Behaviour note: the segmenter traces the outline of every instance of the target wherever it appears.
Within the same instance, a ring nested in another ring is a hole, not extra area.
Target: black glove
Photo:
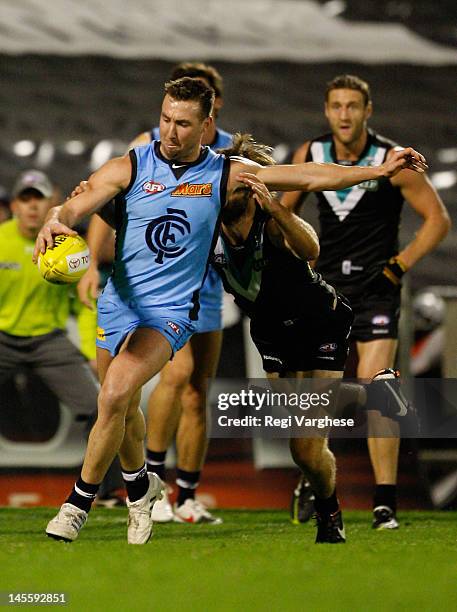
[[[407,270],[406,265],[396,256],[392,256],[373,277],[368,284],[370,291],[381,294],[390,293],[401,287],[401,281],[404,274]]]

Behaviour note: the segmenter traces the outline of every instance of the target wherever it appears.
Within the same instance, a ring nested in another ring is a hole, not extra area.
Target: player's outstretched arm
[[[350,166],[343,166],[336,164],[319,163],[311,162],[294,165],[282,165],[263,167],[250,167],[240,168],[241,164],[236,162],[239,171],[254,172],[271,190],[293,191],[297,190],[308,191],[340,190],[365,181],[378,179],[384,177],[391,178],[403,169],[408,168],[420,173],[426,171],[427,165],[424,157],[412,148],[408,147],[403,149],[399,148],[382,165],[374,167]]]
[[[299,191],[288,191],[283,194],[281,198],[281,203],[287,208],[298,214],[307,196],[307,192]],[[310,144],[309,142],[306,142],[294,152],[291,162],[293,164],[300,164],[305,163]]]
[[[131,177],[131,162],[129,157],[115,158],[107,162],[89,178],[87,190],[69,199],[61,206],[54,209],[47,217],[45,222],[38,235],[32,259],[36,263],[39,252],[44,253],[47,247],[53,247],[53,236],[62,233],[61,224],[70,229],[84,217],[96,211],[129,185]]]
[[[316,259],[319,254],[319,242],[316,232],[311,226],[280,203],[278,199],[273,196],[262,181],[252,173],[243,173],[239,175],[242,182],[250,187],[254,198],[264,211],[271,216],[267,226],[267,230],[270,238],[277,247],[289,250],[298,258],[306,260]]]

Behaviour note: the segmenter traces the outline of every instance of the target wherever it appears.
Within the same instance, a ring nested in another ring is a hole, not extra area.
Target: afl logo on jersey
[[[157,218],[150,222],[146,230],[145,237],[146,243],[150,250],[157,254],[155,262],[160,264],[164,263],[164,258],[176,258],[183,254],[187,248],[179,246],[179,238],[191,233],[191,226],[187,218],[186,211],[172,208],[167,208],[167,214]]]
[[[142,186],[143,191],[147,193],[152,194],[158,193],[163,191],[167,188],[163,184],[152,181],[146,181]]]

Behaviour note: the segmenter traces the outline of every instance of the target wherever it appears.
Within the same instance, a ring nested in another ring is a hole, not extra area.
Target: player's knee
[[[162,371],[160,377],[160,384],[176,389],[182,392],[189,382],[192,371],[192,367],[191,363],[184,362],[180,363],[171,361]]]
[[[300,468],[313,473],[319,471],[325,458],[327,455],[332,456],[331,451],[329,450],[325,439],[319,439],[309,438],[307,439],[292,439],[290,445],[292,456],[295,462]]]
[[[98,403],[99,416],[110,417],[122,416],[125,417],[130,404],[131,394],[130,390],[125,386],[122,386],[114,384],[104,384],[100,391]]]

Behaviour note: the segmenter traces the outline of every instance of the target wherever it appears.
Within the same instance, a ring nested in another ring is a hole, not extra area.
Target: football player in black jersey
[[[262,181],[253,174],[245,173],[242,180],[245,186],[239,186],[232,192],[222,213],[220,236],[213,255],[213,265],[220,275],[226,290],[233,295],[237,304],[250,319],[252,339],[261,355],[264,369],[270,378],[341,378],[348,351],[348,339],[353,316],[348,303],[310,267],[308,261],[317,258],[319,251],[319,243],[314,229],[274,198]],[[338,543],[346,541],[341,513],[336,495],[336,470],[335,457],[328,447],[326,436],[290,439],[290,447],[294,461],[312,484],[318,529],[316,542]],[[275,162],[269,155],[269,148],[256,143],[247,135],[236,134],[232,149],[223,151],[228,156],[236,155],[266,165],[271,165]],[[324,352],[328,347],[332,347],[332,352]]]
[[[424,256],[435,248],[451,228],[449,216],[439,196],[427,176],[404,169],[393,177],[366,182],[351,188],[334,192],[327,191],[317,193],[320,224],[320,255],[315,268],[350,300],[355,316],[351,337],[356,343],[359,360],[357,376],[363,379],[370,379],[380,370],[393,367],[397,346],[401,283],[403,275]],[[345,165],[378,165],[390,157],[396,149],[396,144],[375,133],[366,126],[373,110],[369,85],[357,76],[341,74],[326,85],[325,112],[331,131],[327,134],[304,143],[293,155],[293,164],[308,161],[333,162]],[[396,485],[399,444],[399,437],[383,438],[370,437],[367,442],[376,483],[373,505],[373,527],[377,529],[394,529],[398,527],[396,515]],[[424,219],[422,225],[409,244],[400,249],[398,239],[401,210],[404,200]],[[303,199],[303,192],[289,192],[284,195],[281,203],[296,211]],[[305,498],[303,489],[299,485],[295,495]],[[372,419],[380,417],[373,411]]]

